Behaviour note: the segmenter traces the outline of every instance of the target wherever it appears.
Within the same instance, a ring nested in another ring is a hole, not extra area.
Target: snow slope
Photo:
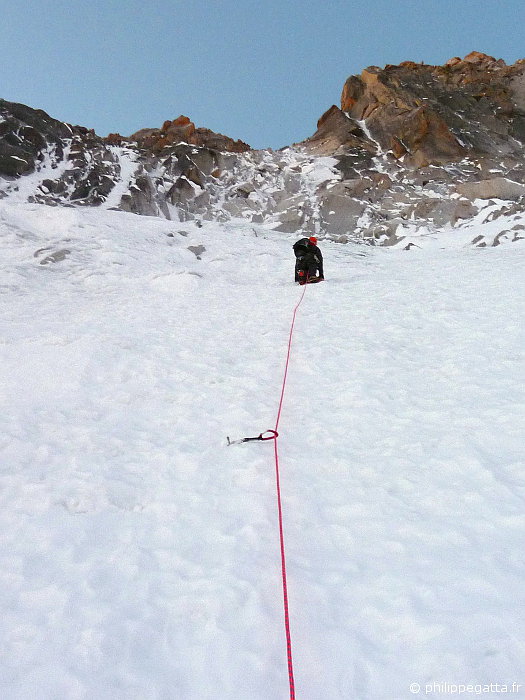
[[[274,426],[292,311],[301,290],[293,285],[292,238],[252,225],[185,224],[109,211],[6,203],[0,207],[1,264],[0,305],[0,693],[2,700],[271,700],[288,697],[272,443],[226,446],[226,437],[253,435]],[[482,249],[466,247],[449,232],[442,243],[408,251],[323,244],[327,282],[307,288],[297,320],[279,441],[293,649],[298,700],[396,700],[413,697],[408,686],[418,682],[425,698],[443,697],[426,683],[525,683],[525,595],[523,434],[524,428],[522,305],[524,248],[516,245]],[[205,246],[199,260],[188,246]]]

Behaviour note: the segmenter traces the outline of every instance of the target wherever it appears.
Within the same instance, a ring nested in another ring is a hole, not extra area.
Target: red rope
[[[281,559],[282,579],[284,612],[284,618],[286,638],[288,671],[290,694],[290,700],[295,700],[295,688],[293,668],[292,650],[289,617],[288,592],[287,586],[286,565],[285,551],[280,482],[278,447],[278,427],[281,415],[286,384],[290,357],[293,333],[297,311],[304,297],[307,284],[305,284],[300,298],[294,309],[293,314],[292,322],[289,335],[287,355],[278,412],[275,427],[275,431],[277,435],[274,441],[276,480],[278,512]]]

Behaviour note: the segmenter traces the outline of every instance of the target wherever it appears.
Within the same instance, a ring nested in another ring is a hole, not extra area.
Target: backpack
[[[308,238],[303,238],[298,241],[293,245],[293,249],[296,257],[301,257],[305,255],[310,252],[311,245]]]

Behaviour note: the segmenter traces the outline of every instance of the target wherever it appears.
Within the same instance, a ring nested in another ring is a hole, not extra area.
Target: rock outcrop
[[[113,133],[104,139],[85,127],[68,125],[23,105],[0,101],[0,197],[19,197],[51,205],[97,205],[137,214],[196,221],[242,219],[287,233],[311,232],[340,242],[357,241],[370,244],[414,246],[409,236],[420,230],[429,232],[468,226],[470,221],[497,221],[499,216],[517,218],[510,229],[487,238],[473,235],[473,245],[483,246],[523,240],[521,217],[525,215],[525,59],[511,66],[484,54],[473,52],[462,59],[455,57],[440,67],[404,61],[400,66],[371,67],[344,82],[340,108],[333,104],[319,119],[315,133],[307,140],[279,151],[250,149],[247,144],[197,126],[186,115],[167,121],[158,129],[143,129],[128,137]]]
[[[130,136],[130,140],[136,142],[140,148],[158,155],[165,148],[182,143],[186,143],[200,147],[210,148],[220,151],[240,153],[250,150],[250,146],[242,141],[233,139],[205,128],[196,128],[194,123],[186,116],[182,115],[172,121],[165,121],[161,129],[142,129]]]
[[[366,69],[358,76],[351,76],[344,85],[341,97],[341,110],[357,120],[365,120],[368,128],[383,150],[398,158],[404,157],[406,165],[419,167],[456,161],[466,156],[489,156],[519,152],[525,139],[525,61],[520,61],[509,67],[501,60],[473,51],[464,59],[454,58],[441,67],[407,62],[398,66],[388,65],[383,69],[373,66]]]
[[[44,160],[44,151],[48,151],[57,161],[64,157],[63,148],[64,141],[73,135],[72,129],[65,124],[51,117],[41,110],[36,110],[21,104],[8,102],[0,99],[0,176],[15,177],[33,172],[38,164]]]
[[[366,152],[371,156],[377,153],[377,145],[367,137],[361,125],[355,120],[350,118],[341,110],[336,105],[332,105],[320,118],[317,123],[317,130],[308,141],[311,151],[323,154],[332,154],[339,150],[342,145],[346,150],[356,149]]]

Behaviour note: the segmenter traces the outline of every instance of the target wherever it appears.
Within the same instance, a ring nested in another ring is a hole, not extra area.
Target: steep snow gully
[[[293,285],[292,237],[253,225],[183,224],[115,212],[6,203],[0,210],[2,249],[0,295],[0,696],[5,700],[272,700],[288,696],[272,442],[226,446],[226,435],[240,437],[271,428],[276,414],[292,310],[301,290]],[[279,443],[290,610],[297,697],[303,700],[397,700],[416,696],[443,697],[444,684],[524,684],[525,558],[523,443],[524,427],[522,306],[524,247],[516,245],[482,249],[466,248],[449,234],[406,252],[324,242],[327,282],[308,289],[297,317]],[[482,697],[501,697],[488,689]]]

